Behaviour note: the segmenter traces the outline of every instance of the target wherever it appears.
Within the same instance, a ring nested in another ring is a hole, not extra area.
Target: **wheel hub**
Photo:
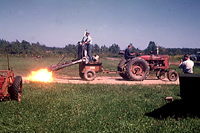
[[[142,75],[142,68],[139,66],[134,66],[133,64],[132,69],[132,73],[138,75]]]
[[[91,73],[89,73],[87,74],[88,78],[94,77],[93,76],[93,74]]]

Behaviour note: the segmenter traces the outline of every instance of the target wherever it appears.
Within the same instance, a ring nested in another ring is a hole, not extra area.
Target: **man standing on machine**
[[[82,41],[83,41],[83,44],[85,44],[87,48],[87,54],[89,58],[89,62],[92,62],[92,55],[91,55],[91,44],[92,44],[92,38],[89,36],[90,33],[89,32],[86,32],[85,36],[84,36]],[[85,38],[86,37],[86,38]]]

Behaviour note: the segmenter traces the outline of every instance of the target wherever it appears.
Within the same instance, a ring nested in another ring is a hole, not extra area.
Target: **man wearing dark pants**
[[[84,43],[87,47],[87,54],[89,58],[89,62],[93,62],[92,61],[91,49],[92,39],[89,35],[91,33],[87,32],[86,31],[86,35],[83,39],[83,45]],[[86,36],[86,40],[85,38]],[[85,40],[84,41],[84,39],[85,39]]]

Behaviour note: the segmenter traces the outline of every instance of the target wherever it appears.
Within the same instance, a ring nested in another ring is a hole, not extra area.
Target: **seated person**
[[[128,47],[125,51],[124,57],[126,58],[124,59],[131,59],[135,57],[135,53],[132,53],[130,52],[132,48],[132,44],[128,45]]]

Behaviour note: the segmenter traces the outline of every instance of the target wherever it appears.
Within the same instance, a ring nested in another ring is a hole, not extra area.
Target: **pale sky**
[[[64,47],[68,44],[75,44],[82,39],[85,30],[88,30],[93,40],[93,44],[97,44],[100,46],[105,45],[108,47],[115,43],[119,45],[121,49],[125,49],[131,42],[135,47],[143,50],[147,47],[150,41],[154,41],[160,46],[167,48],[200,48],[200,0],[0,0],[0,39],[4,39],[10,42],[18,40],[20,41],[25,40],[32,43],[38,42],[47,46]]]

